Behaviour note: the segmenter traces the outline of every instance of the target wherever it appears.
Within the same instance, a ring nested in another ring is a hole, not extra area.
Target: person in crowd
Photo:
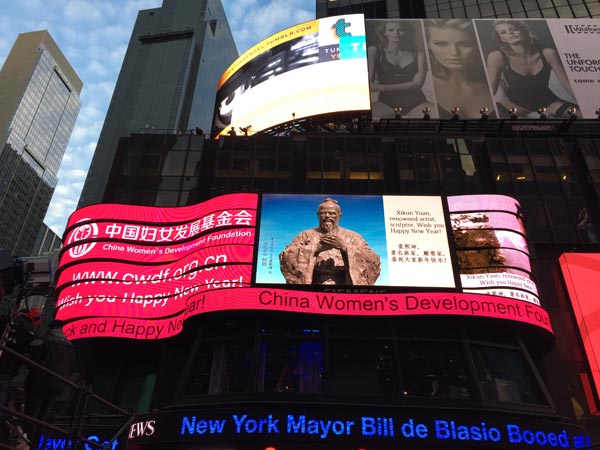
[[[339,285],[374,285],[380,274],[380,256],[372,250],[360,234],[339,226],[339,222],[342,215],[341,209],[336,200],[327,197],[318,207],[317,214],[320,226],[300,232],[280,254],[280,269],[288,284]]]
[[[481,59],[472,21],[463,19],[430,19],[424,21],[431,67],[439,114],[439,118],[450,118],[457,114],[465,118],[480,118],[482,108],[487,108],[487,115],[491,117],[495,116],[493,99],[486,78],[483,64]]]
[[[3,340],[3,344],[10,349],[18,353],[23,355],[27,353],[30,347],[31,342],[38,338],[36,331],[36,327],[41,323],[42,315],[40,308],[33,307],[24,309],[8,323],[7,327],[4,331]],[[17,374],[22,364],[21,360],[5,350],[0,350],[0,404],[7,407],[10,403],[10,395],[13,379]],[[7,415],[4,411],[0,411],[0,419],[6,419]]]
[[[30,347],[31,359],[50,371],[64,378],[68,378],[76,371],[76,355],[74,345],[66,339],[63,330],[63,322],[59,320],[54,320],[49,323],[47,332],[44,337],[31,342]],[[66,390],[68,386],[61,380],[50,374],[35,367],[31,367],[25,382],[25,414],[42,421],[46,420],[53,403],[60,394]],[[39,438],[39,427],[31,423],[27,428],[28,435],[31,442],[35,444]]]
[[[415,28],[407,21],[394,20],[380,23],[375,30],[378,38],[378,44],[368,47],[368,61],[370,85],[371,92],[376,94],[379,102],[375,102],[373,106],[373,117],[395,117],[395,108],[402,108],[402,115],[409,117],[421,117],[423,108],[432,106],[425,96],[422,89],[427,73],[427,66],[424,52],[417,49],[415,42]]]
[[[502,107],[503,115],[508,115],[511,108],[517,108],[519,115],[537,114],[540,108],[546,108],[547,116],[562,117],[570,117],[574,111],[568,112],[569,108],[574,108],[577,116],[577,105],[565,99],[561,98],[550,89],[550,78],[553,73],[562,87],[570,96],[575,98],[564,68],[555,49],[540,45],[535,34],[523,20],[494,20],[493,25],[493,40],[497,43],[499,48],[489,53],[487,60],[487,67],[491,85],[495,96],[503,98],[499,102]],[[504,90],[504,96],[499,92],[500,88]]]

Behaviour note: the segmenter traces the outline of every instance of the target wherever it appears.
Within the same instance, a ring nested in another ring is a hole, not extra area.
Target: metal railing
[[[62,428],[26,414],[19,410],[0,405],[0,410],[9,416],[16,417],[27,423],[36,425],[47,432],[43,435],[39,433],[38,439],[46,439],[48,430],[59,436],[64,436],[70,444],[68,450],[77,450],[80,444],[86,444],[94,448],[105,449],[111,448],[112,445],[131,423],[134,415],[133,411],[125,410],[92,392],[91,387],[83,382],[76,383],[48,369],[40,364],[0,343],[0,352],[6,352],[19,360],[30,369],[34,368],[59,381],[67,388],[73,389],[77,394],[71,413],[67,417],[68,429]],[[103,443],[90,440],[82,436],[82,428],[84,424],[88,403],[92,399],[106,406],[111,410],[123,416],[123,422],[115,431],[112,437]],[[28,444],[31,450],[46,447],[38,445],[41,442],[31,442],[22,434],[20,438]],[[17,447],[6,443],[0,443],[0,448],[13,449]]]

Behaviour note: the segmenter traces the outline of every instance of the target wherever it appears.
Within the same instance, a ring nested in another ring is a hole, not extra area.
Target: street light
[[[547,108],[543,107],[541,107],[538,109],[539,119],[543,120],[547,118],[546,111],[547,113]]]
[[[428,120],[432,117],[430,116],[431,108],[429,107],[425,107],[422,110],[423,114],[423,118],[424,120]],[[599,109],[600,111],[600,108]]]

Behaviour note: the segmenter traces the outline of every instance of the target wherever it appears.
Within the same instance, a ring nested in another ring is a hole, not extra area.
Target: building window
[[[311,393],[321,393],[322,365],[322,347],[320,342],[285,340],[270,340],[262,342],[259,372],[259,390],[266,392],[272,392],[283,393],[288,392]]]
[[[191,355],[193,363],[188,365],[185,394],[198,396],[238,394],[255,395],[319,394],[320,398],[360,397],[402,402],[412,398],[444,399],[460,402],[468,399],[546,405],[548,401],[525,352],[512,337],[507,338],[505,330],[498,335],[478,333],[478,341],[468,341],[465,332],[455,328],[446,322],[441,322],[428,333],[419,326],[387,319],[379,320],[344,318],[323,318],[262,314],[248,320],[245,328],[237,336],[233,325],[224,333],[219,333],[219,325],[225,330],[231,324],[212,319],[209,331],[201,338],[195,355]]]
[[[400,347],[403,387],[403,395],[448,398],[466,398],[470,396],[467,386],[467,372],[465,360],[459,343],[427,342],[403,342]]]
[[[355,396],[364,395],[376,396],[395,393],[397,386],[395,360],[392,349],[392,343],[388,341],[378,342],[344,340],[331,342],[330,359],[331,372],[328,381],[328,392],[335,395]]]
[[[541,393],[538,384],[522,354],[517,350],[497,348],[481,345],[472,345],[472,351],[477,371],[479,385],[482,393],[483,399],[519,403],[545,404],[546,402]]]

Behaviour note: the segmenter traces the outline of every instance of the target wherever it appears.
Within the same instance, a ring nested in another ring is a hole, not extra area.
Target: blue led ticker
[[[584,434],[577,434],[558,427],[553,431],[543,430],[512,423],[496,423],[492,425],[484,421],[453,420],[449,418],[430,418],[426,420],[410,417],[360,416],[353,419],[338,417],[314,417],[303,414],[293,414],[281,415],[268,413],[263,415],[239,414],[218,418],[187,416],[181,417],[180,436],[207,435],[244,435],[267,436],[282,435],[312,438],[318,438],[324,441],[334,439],[338,437],[373,438],[396,440],[431,440],[439,442],[487,443],[523,447],[578,449],[591,446],[591,438]]]

